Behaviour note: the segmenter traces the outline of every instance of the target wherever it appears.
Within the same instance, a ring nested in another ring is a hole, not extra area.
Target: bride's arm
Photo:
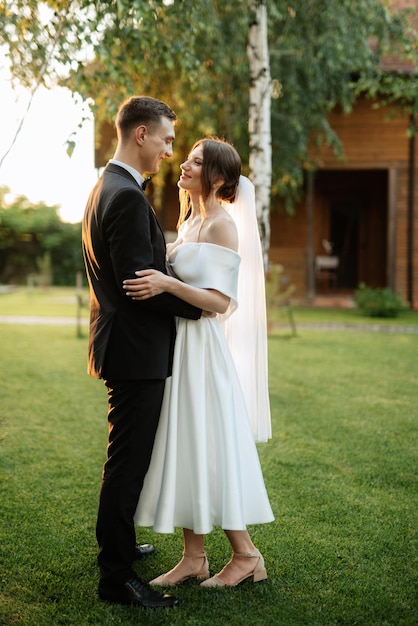
[[[136,300],[145,300],[162,293],[167,292],[205,311],[223,314],[227,311],[231,299],[224,294],[214,289],[203,289],[189,285],[173,277],[164,274],[156,270],[148,269],[136,272],[137,279],[125,280],[123,286],[128,296]],[[206,242],[236,250],[238,245],[236,226],[232,219],[228,218],[227,220],[215,220],[206,235]],[[175,241],[172,248],[176,247]]]
[[[144,300],[160,294],[164,292],[170,293],[187,302],[204,310],[220,314],[225,313],[229,306],[230,298],[217,290],[200,288],[189,285],[175,278],[153,269],[149,269],[136,272],[138,279],[133,279],[125,280],[123,284],[126,294],[134,300]]]

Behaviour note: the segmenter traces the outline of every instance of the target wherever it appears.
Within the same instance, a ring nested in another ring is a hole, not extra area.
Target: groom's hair
[[[141,125],[145,125],[152,131],[154,126],[159,125],[163,116],[175,122],[177,121],[177,116],[173,110],[165,103],[151,97],[143,96],[133,96],[120,105],[116,118],[116,126],[119,136],[123,138],[128,137],[132,130]]]

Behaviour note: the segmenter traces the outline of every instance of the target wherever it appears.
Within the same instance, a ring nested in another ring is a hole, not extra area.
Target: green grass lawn
[[[76,317],[78,313],[76,289],[70,287],[35,288],[19,287],[10,291],[0,292],[0,316],[71,317]],[[418,312],[408,311],[402,312],[396,319],[384,319],[372,318],[361,315],[357,309],[337,308],[314,308],[302,306],[293,306],[292,310],[296,325],[313,324],[345,324],[354,325],[369,324],[388,326],[418,326]],[[284,307],[274,307],[269,312],[269,318],[272,323],[280,327],[288,325],[288,309]],[[88,290],[85,286],[82,291],[83,305],[80,310],[81,316],[88,319]]]
[[[180,608],[151,611],[100,603],[97,598],[96,547],[94,533],[99,486],[106,441],[106,395],[103,383],[86,376],[86,337],[77,338],[73,327],[0,325],[1,377],[0,410],[0,510],[0,621],[1,625],[54,626],[161,624],[178,626],[375,625],[417,625],[417,465],[418,335],[411,334],[299,329],[295,338],[280,329],[269,337],[270,385],[274,437],[269,443],[259,445],[260,458],[276,522],[249,528],[255,542],[265,557],[269,580],[254,585],[249,581],[234,589],[202,589],[192,580],[175,589],[182,602]],[[182,550],[181,534],[159,535],[142,528],[137,538],[155,543],[158,551],[135,566],[139,574],[147,580],[173,567]],[[207,537],[207,549],[212,574],[219,570],[229,558],[229,547],[220,529]],[[0,297],[0,316],[4,314],[4,293]]]
[[[67,287],[59,288],[28,288],[20,287],[8,292],[0,292],[0,316],[24,316],[47,317],[75,317],[77,314],[77,302],[76,289]],[[84,306],[80,310],[83,317],[88,317],[88,308]],[[82,291],[82,297],[87,303],[88,293],[88,289],[84,288]]]

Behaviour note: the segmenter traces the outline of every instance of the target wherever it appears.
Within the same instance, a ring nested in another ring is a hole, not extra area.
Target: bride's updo
[[[216,137],[210,137],[197,141],[193,148],[201,146],[203,151],[203,159],[201,179],[202,185],[202,196],[205,201],[212,191],[214,183],[220,178],[224,179],[224,184],[216,191],[216,197],[219,201],[234,202],[241,173],[241,160],[239,155],[233,146],[229,143]]]

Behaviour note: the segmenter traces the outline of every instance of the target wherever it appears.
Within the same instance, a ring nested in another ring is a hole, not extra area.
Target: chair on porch
[[[326,288],[327,291],[331,285],[335,291],[337,287],[337,273],[339,265],[339,257],[330,255],[319,255],[315,257],[315,279],[318,287]]]

